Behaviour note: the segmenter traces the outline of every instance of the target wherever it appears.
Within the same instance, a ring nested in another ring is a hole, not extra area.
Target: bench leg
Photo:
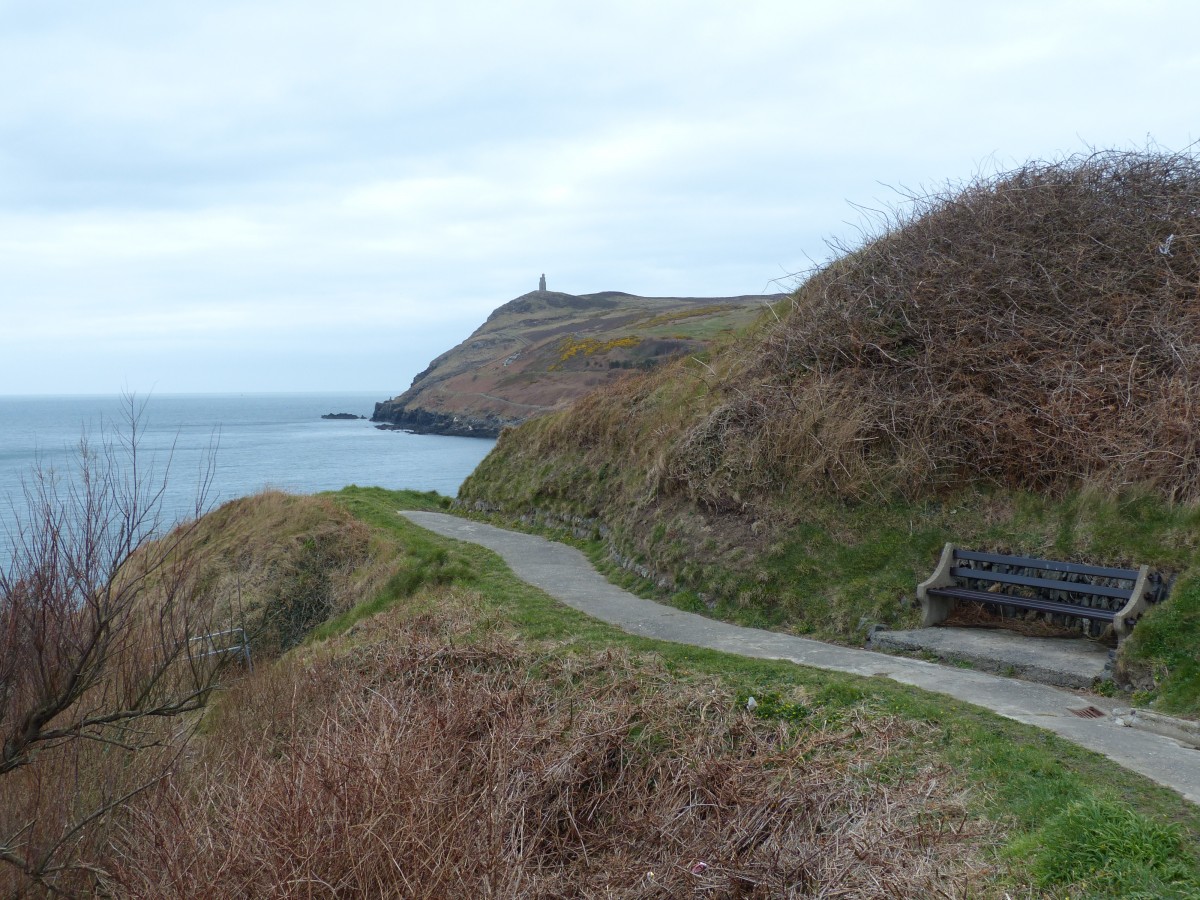
[[[954,580],[950,573],[954,562],[954,545],[948,542],[944,548],[938,565],[931,577],[917,586],[917,596],[922,608],[921,628],[930,627],[943,621],[954,607],[955,602],[952,598],[930,596],[927,590],[954,585]]]

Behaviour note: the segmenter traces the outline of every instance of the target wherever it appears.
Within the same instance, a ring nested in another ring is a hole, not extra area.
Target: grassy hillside
[[[1188,897],[1200,884],[1195,851],[1200,825],[1195,809],[1134,775],[1112,780],[1110,763],[1033,729],[881,679],[856,678],[630,637],[564,607],[518,580],[489,552],[428,535],[395,514],[398,507],[437,505],[429,496],[350,488],[321,503],[331,524],[350,511],[376,551],[356,568],[371,572],[384,558],[398,561],[391,577],[328,623],[276,665],[263,667],[228,693],[175,778],[142,797],[118,841],[108,879],[120,896],[258,896],[285,884],[311,886],[314,895],[443,896],[474,892],[498,896],[778,896],[837,884],[864,897],[996,896]],[[233,525],[233,535],[260,532],[253,515]],[[760,702],[752,715],[744,707],[751,694]]]
[[[746,334],[719,346],[704,360],[689,360],[588,396],[570,411],[508,433],[460,491],[463,499],[512,516],[539,514],[599,521],[616,556],[645,572],[680,604],[830,638],[857,641],[870,623],[913,624],[909,601],[944,540],[990,549],[1113,563],[1148,563],[1182,576],[1172,600],[1152,612],[1123,651],[1122,684],[1175,710],[1200,712],[1195,563],[1200,354],[1196,275],[1200,265],[1200,165],[1192,156],[1108,153],[1019,169],[914,201],[875,237],[817,272]]]
[[[211,578],[241,582],[249,621],[270,621],[275,580],[302,586],[310,547],[324,548],[326,618],[312,617],[294,647],[279,656],[278,630],[258,629],[255,670],[230,683],[187,746],[177,743],[189,729],[165,728],[150,764],[103,747],[63,762],[52,748],[22,773],[62,806],[29,818],[23,808],[23,781],[0,778],[0,832],[22,834],[19,852],[36,854],[59,839],[73,805],[99,791],[133,786],[125,802],[65,835],[74,857],[51,875],[56,891],[121,897],[374,896],[779,896],[837,886],[863,897],[1191,897],[1200,889],[1200,813],[1177,797],[1131,774],[1112,779],[1112,764],[1037,730],[882,679],[852,677],[636,638],[591,620],[514,578],[493,553],[432,536],[396,514],[399,508],[438,508],[442,497],[349,487],[319,499],[267,494],[226,505],[202,522]],[[14,879],[15,870],[0,864],[0,892],[41,897]]]
[[[743,296],[719,298],[642,297],[614,291],[579,296],[549,291],[534,291],[501,306],[465,341],[435,359],[404,394],[376,405],[374,420],[412,430],[495,436],[500,429],[562,407],[590,391],[613,382],[631,370],[647,370],[670,360],[703,351],[712,341],[751,322],[775,296]]]

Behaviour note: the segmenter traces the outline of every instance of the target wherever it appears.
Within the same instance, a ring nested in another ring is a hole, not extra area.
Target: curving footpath
[[[632,634],[718,650],[750,657],[786,660],[802,665],[865,676],[878,676],[977,705],[1011,719],[1048,730],[1179,793],[1189,801],[1200,804],[1200,752],[1163,735],[1117,725],[1111,717],[1084,719],[1070,711],[1090,705],[1104,705],[1103,699],[1083,698],[1058,688],[886,654],[822,643],[814,640],[721,622],[640,598],[606,581],[579,550],[532,535],[515,532],[442,513],[401,511],[411,522],[443,536],[481,545],[499,554],[517,576],[566,604]]]

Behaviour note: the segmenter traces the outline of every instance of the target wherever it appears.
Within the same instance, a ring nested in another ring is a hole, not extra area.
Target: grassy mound
[[[216,594],[231,599],[230,624],[246,627],[256,655],[276,655],[298,644],[312,627],[328,618],[336,608],[362,592],[352,585],[353,573],[370,557],[370,533],[349,514],[325,499],[267,491],[226,503],[199,520],[195,536],[204,553],[205,565],[201,576],[211,584]]]
[[[228,502],[198,521],[194,536],[206,560],[200,577],[208,581],[213,594],[231,599],[227,616],[231,625],[245,627],[256,657],[274,657],[302,643],[316,628],[345,628],[355,616],[370,615],[372,602],[388,602],[411,593],[424,583],[440,583],[450,577],[441,569],[447,561],[422,545],[403,546],[381,539],[354,514],[354,501],[339,503],[328,496],[293,495],[270,490]],[[430,496],[404,492],[408,504],[415,506],[437,506]],[[372,489],[353,489],[355,498],[372,496]]]
[[[625,565],[647,574],[681,603],[747,621],[859,641],[865,623],[914,624],[907,601],[946,540],[1008,552],[1119,564],[1147,563],[1177,574],[1191,569],[1200,534],[1188,508],[1200,495],[1200,342],[1200,161],[1189,155],[1112,152],[1037,164],[914,200],[872,239],[814,274],[750,332],[709,355],[593,393],[566,413],[506,433],[459,494],[510,515],[550,514],[566,522],[594,519],[608,528],[606,540]],[[1200,708],[1194,650],[1195,626],[1178,641],[1141,641],[1133,686],[1154,692],[1178,675],[1185,679],[1174,708]],[[1182,621],[1164,610],[1159,623]]]
[[[1052,164],[1032,163],[1014,172],[915,200],[881,235],[813,275],[777,311],[778,319],[718,353],[711,364],[687,365],[593,394],[535,438],[549,447],[618,448],[639,457],[650,489],[683,495],[714,510],[740,509],[753,495],[784,489],[856,499],[900,493],[910,498],[983,481],[1007,487],[1060,493],[1080,484],[1147,485],[1169,499],[1192,499],[1200,495],[1200,345],[1193,339],[1200,327],[1200,162],[1192,156],[1109,152]]]
[[[629,429],[628,415],[666,419],[655,487],[678,491],[715,509],[739,508],[748,494],[774,489],[810,491],[850,498],[899,493],[911,497],[983,480],[1007,487],[1061,492],[1080,483],[1147,484],[1166,497],[1189,500],[1200,493],[1196,424],[1200,419],[1200,305],[1200,161],[1185,155],[1106,153],[1054,163],[1030,163],[1020,170],[915,200],[882,234],[813,275],[777,311],[780,320],[721,353],[708,368],[691,367],[692,391],[669,387],[682,369],[592,396],[553,430],[553,440],[582,447]],[[684,418],[662,407],[668,397],[688,406]],[[654,430],[632,427],[641,439]]]
[[[984,480],[1008,487],[1060,492],[1079,483],[1148,484],[1167,497],[1194,499],[1200,490],[1197,444],[1200,415],[1200,295],[1200,162],[1189,156],[1106,152],[1053,164],[1032,163],[1010,173],[916,200],[883,234],[814,276],[795,293],[785,318],[732,364],[719,401],[683,436],[670,473],[700,500],[721,504],[746,484],[797,483],[851,497],[899,491],[911,497],[939,488]]]

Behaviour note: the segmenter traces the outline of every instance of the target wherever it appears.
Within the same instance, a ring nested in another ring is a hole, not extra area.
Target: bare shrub
[[[986,870],[976,853],[992,832],[969,817],[952,775],[924,754],[925,766],[902,763],[921,742],[920,727],[891,717],[859,714],[802,728],[754,719],[713,685],[679,686],[653,663],[610,653],[571,659],[537,653],[500,637],[463,642],[477,615],[454,622],[454,610],[474,601],[458,590],[437,597],[439,612],[402,624],[383,617],[349,637],[338,655],[293,659],[238,686],[228,699],[195,767],[139,799],[137,816],[128,821],[109,889],[126,897],[260,898],[301,896],[492,897],[844,896],[883,897],[967,896]],[[886,774],[892,760],[907,768],[903,779]]]
[[[196,578],[197,558],[189,549],[190,524],[165,532],[162,502],[166,473],[156,482],[138,454],[140,407],[129,399],[127,429],[116,442],[81,446],[74,477],[64,479],[43,468],[26,484],[26,510],[14,510],[9,563],[0,571],[0,802],[0,886],[16,894],[32,885],[54,894],[84,889],[95,877],[95,856],[110,816],[127,800],[156,781],[168,769],[187,715],[203,707],[226,657],[200,655],[191,638],[213,631],[211,598]]]

